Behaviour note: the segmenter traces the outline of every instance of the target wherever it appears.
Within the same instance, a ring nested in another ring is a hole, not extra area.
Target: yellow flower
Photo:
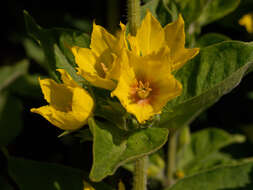
[[[125,190],[126,189],[124,183],[120,180],[118,184],[118,190]]]
[[[171,69],[168,63],[169,59],[169,54],[164,54],[164,52],[167,52],[166,48],[158,52],[155,56],[148,57],[137,56],[131,52],[125,51],[122,55],[122,71],[116,89],[112,92],[112,96],[117,96],[121,103],[125,108],[128,112],[134,114],[140,123],[145,123],[146,120],[150,119],[153,115],[161,113],[163,106],[170,100],[180,95],[182,88],[181,83],[177,81],[171,73]],[[161,60],[161,56],[165,56],[166,58],[162,59]]]
[[[185,177],[185,176],[184,172],[179,170],[180,171],[176,171],[175,175],[177,179],[181,179]]]
[[[178,69],[184,65],[187,61],[191,59],[198,54],[199,50],[198,48],[194,48],[188,49],[185,48],[185,39],[184,24],[184,20],[180,14],[177,21],[167,24],[164,28],[160,25],[159,21],[155,19],[148,10],[145,18],[144,18],[140,27],[137,31],[136,36],[128,35],[128,39],[131,49],[136,55],[141,56],[151,56],[158,53],[162,48],[166,47],[170,50],[171,62],[171,67],[172,71]],[[167,54],[166,50],[164,53]]]
[[[88,182],[84,181],[83,180],[84,188],[83,190],[95,190]],[[120,182],[118,184],[118,190],[125,190],[125,186],[123,182],[120,180]]]
[[[95,190],[88,182],[84,181],[83,180],[84,188],[83,190]]]
[[[39,108],[32,108],[31,112],[37,113],[41,115],[50,122],[54,125],[64,130],[75,130],[80,128],[87,123],[87,118],[91,115],[94,103],[92,97],[82,88],[69,76],[65,70],[59,69],[63,83],[61,84],[56,83],[53,79],[39,79],[40,85],[45,98],[49,105],[43,106]]]
[[[239,24],[245,27],[248,33],[253,33],[253,13],[249,13],[245,15],[239,20]]]
[[[91,41],[90,48],[72,47],[72,51],[75,57],[76,64],[78,65],[78,74],[82,76],[93,85],[97,87],[106,88],[104,89],[112,90],[116,85],[115,81],[118,78],[120,70],[119,57],[118,57],[122,48],[126,47],[125,32],[125,27],[121,22],[121,30],[120,34],[116,37],[107,32],[104,28],[94,23],[93,25],[93,29],[91,37]]]

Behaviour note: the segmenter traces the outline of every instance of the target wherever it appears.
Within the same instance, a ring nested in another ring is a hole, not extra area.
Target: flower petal
[[[154,96],[152,101],[151,102],[153,108],[155,113],[159,113],[166,104],[169,101],[175,98],[180,95],[182,91],[182,87],[181,83],[177,80],[176,80],[174,76],[170,74],[167,74],[167,77],[156,81],[156,87],[158,90],[157,95]]]
[[[136,82],[135,74],[133,69],[129,64],[127,53],[124,51],[123,53],[122,51],[122,56],[121,73],[118,82],[118,84],[116,88],[111,94],[112,98],[113,96],[117,96],[123,106],[125,107],[130,103],[129,94],[129,93],[131,89],[131,85]]]
[[[88,73],[93,74],[93,75],[97,73],[96,69],[95,71],[95,67],[96,59],[97,59],[95,55],[90,49],[86,48],[82,48],[75,46],[71,48],[74,55],[76,64],[78,65],[81,70],[83,70]]]
[[[245,27],[248,33],[253,33],[253,13],[249,13],[245,15],[239,20],[239,23],[240,25]]]
[[[150,11],[147,11],[145,18],[144,18],[140,27],[137,31],[136,37],[129,35],[128,38],[131,48],[131,50],[137,54],[137,55],[141,55],[144,56],[157,51],[163,46],[164,42],[164,31],[158,20],[155,19],[152,15]]]
[[[73,96],[72,100],[67,103],[71,103],[70,105],[66,105],[69,107],[69,110],[63,109],[62,110],[58,109],[55,105],[51,105],[43,106],[39,108],[34,108],[30,111],[41,115],[51,123],[56,126],[64,130],[75,130],[80,128],[87,123],[87,119],[91,114],[93,110],[94,103],[93,100],[89,94],[83,89],[79,87],[75,87],[77,88],[73,88]],[[65,97],[65,94],[55,94],[54,97],[61,101],[63,101],[63,97]],[[59,103],[66,104],[65,102],[61,102]]]
[[[128,44],[126,38],[126,26],[122,23],[120,21],[120,25],[121,31],[119,37],[118,35],[119,43],[119,44],[121,48],[120,49],[123,47],[126,48],[128,47]]]
[[[144,123],[154,115],[155,115],[154,111],[151,105],[149,104],[129,104],[126,109],[127,109],[128,112],[134,114],[139,123],[143,124]]]
[[[61,79],[63,83],[67,85],[73,87],[75,87],[79,86],[77,84],[71,77],[68,73],[66,73],[68,72],[63,69],[57,69],[57,70],[61,75]]]
[[[188,60],[192,58],[196,55],[198,54],[199,50],[198,48],[189,49],[185,49],[185,40],[184,21],[182,15],[180,14],[177,21],[171,23],[166,25],[164,29],[165,33],[165,42],[171,51],[172,61],[173,59],[173,64],[172,69],[174,70],[178,69],[184,65]]]
[[[116,79],[116,78],[119,74],[119,66],[114,65],[116,61],[115,60],[116,58],[114,54],[108,49],[106,50],[97,57],[93,52],[93,51],[87,48],[72,47],[72,51],[75,57],[76,64],[80,67],[77,68],[77,74],[81,75],[83,77],[93,85],[97,87],[104,88],[110,90],[111,90],[115,87],[116,83],[110,79]],[[108,74],[108,77],[104,78],[101,77],[99,72],[99,68],[96,69],[97,65],[102,63],[106,63],[104,64],[112,65],[112,67]]]
[[[112,54],[113,59],[111,69],[107,72],[106,77],[106,78],[111,79],[118,80],[120,73],[120,68],[121,58],[116,56],[115,54]]]
[[[95,190],[88,182],[84,181],[83,180],[84,188],[83,190]]]
[[[73,114],[68,112],[62,112],[57,110],[53,107],[49,105],[45,106],[43,106],[39,108],[35,108],[31,109],[31,113],[32,112],[39,114],[49,121],[49,122],[58,127],[64,130],[75,130],[80,128],[85,124],[76,120]]]
[[[176,56],[175,56],[173,61],[172,68],[171,66],[172,71],[180,69],[185,63],[194,57],[199,53],[199,48],[193,48],[189,49],[183,48],[181,50],[177,52]]]
[[[95,21],[93,24],[93,28],[91,36],[91,42],[90,47],[95,53],[98,56],[103,53],[106,49],[110,48],[112,49],[116,42],[116,38],[108,32],[102,27],[98,25],[95,24]]]
[[[154,81],[161,80],[167,77],[168,75],[171,71],[170,63],[171,61],[169,52],[170,52],[168,48],[164,47],[157,54],[144,57],[140,56],[137,56],[130,52],[128,52],[129,63],[133,68],[135,75],[138,80],[145,79],[149,81]]]
[[[71,105],[72,97],[72,91],[63,84],[59,84],[54,81],[55,80],[49,79],[41,79],[39,78],[40,85],[45,98],[49,104],[50,103],[55,109],[57,109],[61,111],[65,111],[67,106],[68,108],[70,103]]]
[[[74,116],[76,120],[83,124],[87,123],[87,120],[88,118],[91,114],[93,110],[94,102],[91,96],[82,88],[75,88],[73,92],[72,107],[72,111]]]
[[[109,79],[102,78],[100,77],[96,74],[91,74],[84,71],[79,68],[77,68],[77,74],[81,75],[83,77],[88,81],[92,84],[91,85],[101,88],[108,89],[106,90],[111,90],[115,88],[116,84],[113,80]]]

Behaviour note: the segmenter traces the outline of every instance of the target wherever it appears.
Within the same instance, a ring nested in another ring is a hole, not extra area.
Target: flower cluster
[[[111,91],[111,96],[116,97],[127,111],[135,116],[139,123],[143,124],[153,116],[160,113],[167,102],[181,94],[182,86],[180,82],[174,77],[172,73],[180,68],[190,59],[198,54],[199,49],[195,48],[189,49],[185,48],[184,20],[180,14],[177,21],[167,25],[163,28],[157,20],[148,11],[144,19],[135,36],[130,34],[126,35],[126,28],[124,24],[120,23],[121,29],[117,36],[112,35],[106,31],[103,27],[93,24],[90,48],[72,47],[71,49],[74,55],[77,66],[77,74],[83,77],[93,86],[106,89]],[[51,104],[37,109],[32,109],[32,111],[40,114],[55,125],[63,129],[76,129],[85,124],[93,109],[93,101],[86,91],[77,85],[63,70],[59,70],[62,76],[63,84],[58,84],[49,79],[40,80],[40,84],[46,100]]]

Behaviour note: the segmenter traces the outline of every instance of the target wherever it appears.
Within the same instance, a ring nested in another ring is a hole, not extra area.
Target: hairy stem
[[[136,190],[146,190],[147,182],[147,175],[146,177],[147,161],[148,157],[146,156],[143,157],[138,159],[137,159],[135,163],[134,178],[134,182],[133,189]],[[129,28],[131,35],[135,36],[137,32],[137,30],[140,24],[140,0],[128,0],[128,16]]]
[[[147,190],[146,185],[147,187],[147,171],[146,173],[147,167],[148,158],[149,157],[145,156],[144,157],[137,159],[135,163],[134,178],[134,186],[133,190]]]
[[[176,132],[172,131],[173,132],[170,132],[168,139],[168,147],[167,164],[167,180],[166,185],[170,187],[174,182],[174,173],[176,161]]]
[[[140,23],[140,0],[128,0],[128,18],[130,33],[135,36]]]

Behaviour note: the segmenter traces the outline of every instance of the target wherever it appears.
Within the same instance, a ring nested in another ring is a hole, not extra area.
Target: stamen
[[[108,67],[107,69],[106,65],[102,62],[100,63],[105,74],[108,72]]]
[[[144,99],[148,97],[150,94],[150,92],[153,90],[149,87],[150,85],[148,81],[146,81],[143,85],[143,82],[141,81],[138,82],[137,90],[137,94],[140,99]]]
[[[95,66],[95,68],[97,71],[99,76],[103,78],[107,77],[106,76],[107,71],[108,73],[108,69],[106,65],[102,62],[97,62]]]

